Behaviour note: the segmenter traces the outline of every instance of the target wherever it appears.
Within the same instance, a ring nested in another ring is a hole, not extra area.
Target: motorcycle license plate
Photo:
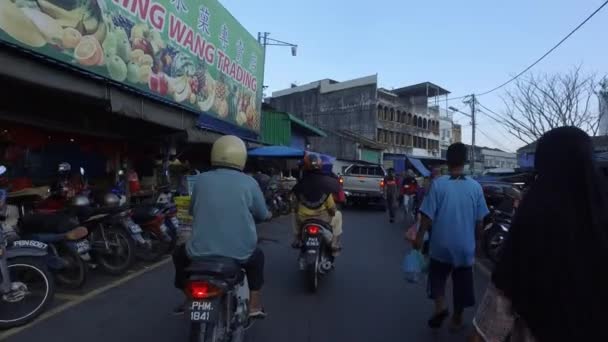
[[[308,247],[318,247],[320,246],[320,242],[318,238],[307,238],[305,242],[305,245]]]
[[[83,254],[88,253],[91,249],[89,242],[90,241],[84,240],[83,240],[76,243],[76,247],[77,251],[79,254]]]
[[[171,219],[170,219],[172,224],[176,229],[179,228],[180,224],[179,219],[176,217],[171,217]]]
[[[220,302],[216,299],[209,299],[211,300],[192,301],[189,308],[190,314],[190,321],[195,322],[212,323],[217,321],[217,318],[219,310],[219,306]]]
[[[124,224],[132,234],[135,234],[142,233],[142,231],[141,227],[130,219],[128,219],[124,221]]]

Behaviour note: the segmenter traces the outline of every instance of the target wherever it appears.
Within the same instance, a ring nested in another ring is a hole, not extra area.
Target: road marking
[[[0,342],[22,331],[33,327],[41,322],[59,314],[68,309],[121,285],[150,271],[154,270],[170,262],[171,258],[167,258],[154,264],[128,275],[102,287],[96,289],[82,296],[69,296],[75,299],[62,305],[56,307],[44,313],[35,320],[27,325],[14,328],[0,334]],[[63,295],[60,294],[55,296],[60,299]]]
[[[69,301],[73,301],[78,300],[82,297],[82,295],[68,294],[60,293],[56,293],[54,297],[57,299]]]

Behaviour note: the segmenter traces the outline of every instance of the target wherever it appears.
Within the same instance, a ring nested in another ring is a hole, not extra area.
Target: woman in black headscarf
[[[591,138],[581,130],[573,127],[561,127],[546,133],[538,142],[535,158],[537,177],[519,207],[512,224],[511,234],[506,243],[502,257],[492,276],[492,281],[474,319],[476,331],[471,341],[503,341],[510,334],[512,342],[527,341],[553,342],[566,341],[608,341],[608,330],[605,322],[608,317],[608,199],[604,182],[595,166]]]

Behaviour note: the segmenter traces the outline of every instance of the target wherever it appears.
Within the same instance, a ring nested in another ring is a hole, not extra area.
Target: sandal
[[[251,320],[258,319],[264,319],[268,316],[267,315],[263,308],[262,309],[256,310],[249,313],[249,317]]]
[[[446,309],[441,312],[433,315],[428,321],[428,326],[432,329],[437,329],[441,327],[441,326],[445,320],[449,315],[449,310]]]

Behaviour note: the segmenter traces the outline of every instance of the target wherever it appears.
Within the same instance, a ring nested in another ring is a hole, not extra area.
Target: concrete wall
[[[297,92],[293,92],[282,96],[271,98],[269,103],[276,109],[288,112],[319,128],[327,130],[347,130],[372,140],[376,140],[377,121],[376,116],[376,84],[369,84],[360,86],[322,93],[319,87]],[[317,145],[316,150],[345,159],[356,159],[356,149],[352,142],[346,142],[344,138],[329,137],[311,139],[312,145]]]

